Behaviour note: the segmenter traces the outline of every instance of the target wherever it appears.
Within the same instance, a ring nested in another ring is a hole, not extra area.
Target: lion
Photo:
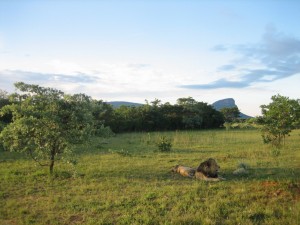
[[[214,159],[210,158],[209,159],[201,163],[196,170],[195,174],[195,178],[200,180],[211,181],[216,181],[225,180],[225,178],[219,177],[218,174],[220,167]]]
[[[189,167],[180,165],[176,165],[176,166],[172,168],[172,172],[178,173],[183,176],[186,177],[193,178],[195,175],[196,169],[194,168]]]

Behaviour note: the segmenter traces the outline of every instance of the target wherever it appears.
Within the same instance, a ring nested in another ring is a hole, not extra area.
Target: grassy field
[[[217,131],[185,131],[158,133],[143,133],[121,134],[109,139],[93,139],[91,143],[76,148],[78,163],[75,168],[62,163],[56,164],[54,177],[48,176],[48,168],[39,167],[32,161],[17,153],[0,152],[0,224],[6,225],[13,224],[196,224],[300,224],[300,131],[294,131],[287,140],[284,148],[279,152],[263,144],[259,132],[255,130]],[[173,165],[180,164],[195,167],[205,160],[210,157],[215,158],[221,167],[220,174],[228,180],[220,182],[209,182],[199,181],[179,176],[170,172]],[[157,152],[156,142],[162,134],[172,139],[173,147],[170,153]],[[235,175],[231,173],[242,163],[248,166],[248,174]]]

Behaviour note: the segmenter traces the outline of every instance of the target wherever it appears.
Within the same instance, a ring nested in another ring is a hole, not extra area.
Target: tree
[[[37,85],[26,84],[21,81],[14,86],[24,94],[15,93],[10,96],[11,104],[4,106],[1,110],[1,116],[12,112],[12,122],[4,128],[0,134],[0,138],[6,150],[26,153],[42,166],[49,166],[50,173],[52,175],[55,161],[61,159],[63,155],[72,151],[72,144],[79,143],[87,140],[92,135],[94,126],[91,111],[91,98],[83,94],[67,95],[60,91],[55,89],[41,87]]]
[[[4,106],[9,104],[8,93],[5,91],[0,89],[0,111]],[[12,118],[11,114],[8,114],[2,117],[0,117],[0,133],[8,123],[11,122],[11,118]],[[0,150],[3,150],[3,145],[4,144],[0,143]]]
[[[114,109],[111,115],[111,118],[106,125],[110,126],[114,132],[149,131],[162,131],[171,130],[192,129],[196,129],[219,128],[224,122],[222,114],[206,103],[198,102],[189,96],[188,98],[181,98],[177,100],[178,104],[172,105],[169,103],[162,104],[160,100],[156,99],[149,103],[146,99],[146,104],[136,107],[124,106]]]
[[[0,89],[0,109],[6,105],[10,104],[9,99],[8,93],[5,91]],[[8,114],[0,118],[0,131],[1,131],[3,126],[8,123],[11,122],[11,114]]]
[[[299,122],[300,114],[300,106],[299,101],[290,99],[287,97],[282,96],[278,94],[271,97],[272,102],[268,105],[261,105],[262,112],[262,116],[258,117],[258,121],[262,126],[262,136],[265,143],[272,143],[272,145],[279,146],[282,144],[282,140],[284,141],[286,136],[294,129],[296,128],[297,122]]]
[[[182,122],[185,129],[198,129],[215,128],[219,127],[223,123],[223,119],[221,113],[216,110],[210,105],[206,103],[202,102],[198,102],[189,96],[188,98],[181,98],[177,100],[178,105],[182,107],[183,108],[181,113],[182,115]]]
[[[105,125],[109,124],[112,118],[113,113],[113,109],[112,106],[106,103],[101,100],[92,100],[91,105],[92,103],[92,114],[94,119],[94,123],[95,135],[104,137],[108,137],[114,134],[112,132],[110,127],[109,127]]]
[[[234,122],[239,116],[240,115],[240,111],[239,111],[238,107],[234,106],[236,107],[232,107],[228,108],[226,107],[221,109],[220,112],[223,114],[225,122],[230,123]]]
[[[172,105],[168,102],[161,106],[161,114],[163,115],[163,119],[160,121],[163,121],[165,123],[161,126],[165,128],[164,130],[178,130],[183,129],[183,127],[182,120],[183,120],[182,116],[183,107],[178,105]]]
[[[177,104],[181,106],[188,106],[193,105],[197,103],[197,101],[191,97],[186,97],[188,98],[181,98],[177,99]]]

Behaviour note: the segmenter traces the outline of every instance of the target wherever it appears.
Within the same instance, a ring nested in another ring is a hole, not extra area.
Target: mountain
[[[113,106],[113,108],[119,108],[121,106],[125,106],[136,107],[141,106],[144,104],[130,102],[122,101],[110,101],[112,102],[107,102],[105,103],[109,104]]]
[[[213,103],[212,105],[215,109],[219,111],[220,110],[223,108],[230,108],[237,107],[236,103],[235,105],[235,100],[232,98],[228,98],[220,100],[219,100]],[[245,119],[252,118],[251,116],[246,115],[242,113],[240,113],[240,117],[241,119]]]

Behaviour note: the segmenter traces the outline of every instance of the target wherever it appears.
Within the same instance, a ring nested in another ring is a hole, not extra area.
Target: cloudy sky
[[[210,103],[225,98],[234,98],[241,111],[252,116],[260,115],[260,105],[269,103],[272,95],[279,94],[295,99],[300,98],[300,31],[299,27],[300,15],[300,0],[253,0],[249,1],[227,0],[121,0],[0,0],[0,89],[10,92],[14,91],[14,83],[18,81],[49,87],[54,87],[69,93],[83,93],[105,101],[114,101],[118,100],[144,103],[145,99],[151,101],[156,98],[166,102],[175,103],[178,98],[192,96],[195,100]]]

